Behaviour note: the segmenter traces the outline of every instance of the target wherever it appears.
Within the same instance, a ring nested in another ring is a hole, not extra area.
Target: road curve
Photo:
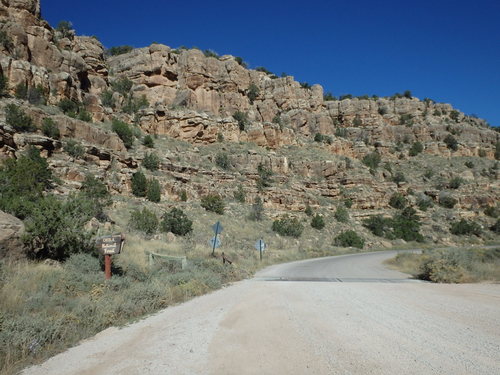
[[[207,374],[478,374],[497,374],[500,365],[500,284],[441,285],[408,281],[408,276],[385,269],[380,262],[394,253],[380,253],[313,260],[274,266],[260,272],[255,279],[244,281],[210,294],[164,310],[153,316],[121,329],[111,328],[42,364],[25,370],[24,374]]]

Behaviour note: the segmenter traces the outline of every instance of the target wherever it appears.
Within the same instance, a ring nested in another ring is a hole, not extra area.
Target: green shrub
[[[29,116],[19,107],[14,104],[8,104],[6,107],[6,123],[17,131],[24,132],[32,132],[36,130],[36,129],[30,116]]]
[[[123,142],[126,148],[129,149],[133,146],[134,139],[133,133],[129,125],[124,122],[121,121],[116,119],[113,119],[112,124],[112,129],[120,138]]]
[[[353,204],[353,200],[351,198],[347,198],[343,200],[345,201],[343,202],[345,207],[347,208],[351,208]]]
[[[363,164],[370,168],[374,170],[377,169],[381,161],[381,157],[379,153],[375,151],[371,153],[364,156],[362,160]]]
[[[363,221],[363,225],[368,229],[375,235],[381,237],[386,237],[390,236],[392,229],[392,219],[385,218],[380,215],[376,215],[368,218]]]
[[[451,189],[458,189],[464,182],[464,181],[461,177],[455,176],[457,177],[453,177],[448,184],[448,187]]]
[[[86,122],[90,122],[92,121],[92,117],[91,113],[83,109],[80,109],[80,110],[77,117],[78,119]]]
[[[323,135],[320,133],[316,133],[314,137],[314,141],[317,142],[322,143],[323,141]]]
[[[182,190],[179,195],[179,196],[181,200],[181,201],[185,202],[189,199],[188,198],[186,190]]]
[[[313,216],[311,222],[311,227],[312,227],[318,230],[322,230],[325,226],[325,224],[324,220],[322,216],[318,214],[317,214]]]
[[[41,259],[49,258],[59,260],[67,258],[69,255],[80,252],[91,252],[93,249],[93,244],[91,240],[91,234],[83,230],[84,225],[94,214],[93,207],[86,199],[75,196],[70,197],[66,202],[61,201],[50,195],[48,195],[39,200],[25,222],[25,232],[22,238],[27,250],[27,255],[32,258]]]
[[[362,126],[362,121],[359,115],[357,113],[355,117],[353,120],[353,124],[355,127],[359,127]]]
[[[500,234],[500,219],[496,219],[498,220],[490,227],[490,230],[497,234]]]
[[[133,82],[127,78],[123,77],[118,79],[111,83],[111,86],[113,90],[125,96],[129,93],[133,85]]]
[[[47,101],[46,95],[45,91],[41,85],[37,85],[36,87],[29,87],[27,93],[27,99],[31,104],[36,105],[45,105]]]
[[[489,206],[484,210],[484,214],[490,217],[494,218],[498,218],[500,215],[500,206],[495,207],[493,206]]]
[[[133,47],[129,45],[122,45],[120,46],[114,46],[108,49],[107,52],[110,56],[115,56],[128,53],[132,51],[133,49]]]
[[[332,93],[330,92],[326,92],[328,93],[324,94],[323,99],[325,101],[332,101],[336,100],[336,97],[332,95]]]
[[[81,194],[88,199],[94,200],[98,202],[102,206],[106,206],[111,204],[111,195],[107,188],[106,184],[101,181],[94,176],[90,175],[86,175],[85,179],[82,183],[81,188]]]
[[[254,84],[250,84],[247,95],[249,99],[251,104],[253,104],[253,103],[258,96],[259,96],[260,92],[259,88]]]
[[[388,113],[388,108],[386,106],[382,106],[384,107],[380,107],[378,110],[378,113],[383,116],[384,115]]]
[[[244,190],[242,185],[239,185],[237,189],[234,193],[234,196],[235,200],[241,203],[245,203],[246,199],[246,194]]]
[[[150,135],[146,135],[143,139],[143,145],[146,147],[150,148],[154,148],[154,141],[152,136]]]
[[[300,84],[301,88],[306,89],[311,89],[312,86],[307,82],[300,82]]]
[[[338,206],[334,214],[335,219],[339,222],[343,223],[347,223],[349,220],[349,214],[346,208],[341,206]]]
[[[412,98],[412,94],[410,90],[405,90],[403,94],[404,97],[410,99]]]
[[[444,139],[443,141],[447,146],[447,147],[453,151],[457,151],[458,149],[458,143],[456,139],[451,135],[447,135]]]
[[[55,139],[59,139],[60,137],[60,132],[54,121],[49,117],[47,117],[43,119],[42,124],[42,131],[45,136]]]
[[[184,236],[188,234],[193,231],[192,225],[193,223],[182,210],[174,207],[169,211],[164,213],[160,225],[160,230],[163,232],[170,232],[176,235]]]
[[[364,246],[364,239],[360,237],[357,233],[352,230],[348,230],[341,233],[334,239],[334,246],[347,247],[354,247],[362,249]]]
[[[450,118],[455,121],[458,122],[459,116],[460,113],[458,111],[454,110],[452,110],[449,115]]]
[[[409,151],[409,156],[415,156],[422,152],[424,148],[422,143],[417,141],[412,144],[412,146]]]
[[[264,208],[262,200],[258,195],[255,199],[254,203],[252,204],[249,216],[249,219],[255,221],[260,221],[263,219],[264,215]]]
[[[0,168],[0,209],[23,219],[29,215],[37,201],[42,197],[44,190],[49,189],[53,186],[54,178],[46,160],[40,156],[39,152],[35,147],[30,147],[25,155],[21,155],[16,159],[7,159]]]
[[[16,86],[14,93],[15,97],[18,99],[26,100],[27,99],[28,91],[28,85],[22,82]]]
[[[461,219],[460,221],[452,223],[450,228],[450,232],[455,235],[469,235],[473,234],[477,236],[481,236],[481,227],[477,223],[473,221],[469,221],[465,219]]]
[[[405,197],[400,193],[395,193],[390,197],[389,204],[390,206],[397,209],[403,209],[408,203]]]
[[[149,201],[157,203],[160,202],[161,198],[161,188],[159,183],[158,180],[157,180],[153,178],[153,179],[148,180],[147,185],[147,190],[146,197]]]
[[[405,175],[401,172],[396,172],[392,178],[392,181],[399,185],[400,183],[405,182],[407,181]]]
[[[305,211],[304,211],[306,215],[310,217],[311,216],[313,215],[313,211],[309,204],[306,204],[306,206]]]
[[[352,99],[353,97],[353,95],[351,94],[343,94],[345,95],[340,95],[339,99],[340,101],[348,99]]]
[[[262,191],[263,189],[271,186],[273,182],[272,177],[273,173],[271,169],[266,167],[262,164],[259,164],[257,168],[258,177],[257,182],[257,187],[259,191]]]
[[[449,208],[450,209],[454,207],[458,202],[456,199],[449,195],[443,195],[439,197],[439,202],[438,200],[439,205],[445,208]]]
[[[104,107],[113,107],[114,103],[113,98],[113,92],[110,90],[105,90],[101,95],[101,102]]]
[[[0,96],[4,96],[7,93],[8,89],[8,79],[4,74],[0,74]]]
[[[471,161],[467,161],[463,164],[465,164],[465,166],[471,169],[475,168],[474,167],[474,163]]]
[[[297,238],[301,235],[304,228],[297,218],[291,218],[287,215],[285,215],[279,219],[275,220],[272,225],[272,230],[283,236],[289,236]]]
[[[399,121],[401,125],[410,126],[414,125],[413,124],[413,115],[411,114],[401,114],[400,117]]]
[[[68,139],[64,144],[63,148],[66,153],[75,158],[81,158],[83,157],[85,153],[85,149],[79,142],[74,139]]]
[[[236,58],[235,56],[235,61],[241,66],[244,68],[247,68],[247,66],[246,62],[244,62],[243,58],[237,56]]]
[[[58,107],[63,111],[63,113],[71,117],[75,117],[79,110],[80,106],[80,105],[72,100],[65,98],[58,103]]]
[[[424,195],[421,195],[417,200],[416,204],[421,211],[427,211],[427,209],[433,206],[433,204],[432,199]]]
[[[231,166],[230,158],[229,157],[227,153],[223,152],[220,152],[216,154],[215,159],[215,164],[222,169],[227,170],[229,170]]]
[[[393,231],[392,234],[395,238],[400,238],[406,241],[414,241],[423,242],[424,240],[423,236],[419,232],[420,224],[420,220],[416,213],[414,209],[410,207],[405,207],[399,214],[395,215],[391,222]]]
[[[336,137],[347,138],[348,134],[348,132],[346,128],[342,128],[338,127],[337,129],[336,127],[335,135]]]
[[[233,118],[238,122],[238,126],[240,130],[240,131],[244,131],[250,123],[249,119],[248,118],[248,114],[240,111],[236,111],[233,115]]]
[[[495,150],[494,154],[495,160],[500,160],[500,142],[496,142],[495,146]]]
[[[159,169],[160,164],[160,160],[157,154],[153,152],[154,153],[146,153],[142,163],[143,167],[151,171],[155,171]]]
[[[210,49],[207,49],[203,51],[205,57],[210,57],[217,58],[217,60],[220,56],[214,51]]]
[[[225,213],[224,212],[225,207],[223,199],[217,194],[210,194],[201,198],[201,205],[205,210],[213,212],[221,215]]]
[[[0,45],[4,47],[5,49],[9,51],[13,48],[14,44],[13,44],[12,40],[5,30],[1,30],[0,33]]]
[[[72,35],[73,27],[72,23],[70,21],[62,20],[57,24],[56,31],[60,32],[63,38],[66,38],[71,36]]]
[[[149,103],[145,95],[143,95],[139,98],[133,98],[132,96],[128,96],[122,107],[122,111],[128,114],[135,114],[141,109],[145,108],[149,106]]]
[[[138,197],[145,197],[147,192],[147,180],[144,174],[140,171],[138,171],[132,175],[131,183],[132,187],[132,194]]]
[[[142,211],[138,209],[131,212],[131,218],[129,224],[131,228],[145,233],[149,235],[153,234],[157,231],[159,223],[156,214],[146,208],[143,208]]]

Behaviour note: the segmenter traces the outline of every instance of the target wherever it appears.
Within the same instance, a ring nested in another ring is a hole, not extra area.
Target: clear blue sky
[[[116,0],[41,0],[43,16],[54,28],[60,20],[70,20],[79,35],[96,35],[106,47],[126,44],[141,48],[155,41],[173,47],[183,46],[214,50],[218,53],[240,56],[252,67],[263,66],[278,75],[285,72],[301,82],[318,83],[336,96],[349,93],[354,95],[373,94],[384,96],[408,90],[421,99],[428,97],[437,101],[449,103],[467,114],[475,114],[487,120],[491,125],[500,126],[500,0],[455,1],[441,0],[391,1],[315,1],[203,1],[183,0],[171,1],[149,0],[136,1]]]

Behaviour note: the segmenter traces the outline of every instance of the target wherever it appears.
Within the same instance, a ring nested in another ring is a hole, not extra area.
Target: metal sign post
[[[260,254],[260,261],[262,261],[262,256],[264,249],[265,251],[266,245],[263,239],[259,239],[256,243],[255,246],[256,250],[258,250]]]
[[[96,241],[96,245],[99,251],[104,255],[105,261],[105,279],[108,280],[111,278],[111,256],[115,254],[120,254],[123,248],[124,244],[125,238],[123,234],[119,234],[115,235],[105,236],[99,237]]]
[[[218,234],[220,234],[221,233],[223,229],[222,225],[218,220],[212,227],[213,230],[215,234],[215,238],[214,236],[210,241],[210,242],[212,246],[212,256],[215,256],[215,249],[216,247],[220,247],[220,239],[218,239]]]

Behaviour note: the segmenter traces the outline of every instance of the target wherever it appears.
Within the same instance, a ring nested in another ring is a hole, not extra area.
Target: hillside
[[[264,69],[250,70],[240,58],[187,48],[174,49],[157,43],[145,48],[118,51],[123,53],[110,57],[96,37],[77,36],[66,24],[54,30],[40,16],[39,1],[3,1],[0,16],[2,23],[0,53],[1,72],[8,81],[0,107],[15,103],[31,117],[36,128],[33,132],[18,132],[3,121],[0,125],[0,154],[4,159],[17,156],[31,144],[40,149],[54,172],[61,180],[55,191],[65,195],[75,190],[89,173],[106,183],[113,196],[131,198],[131,176],[142,167],[145,155],[153,151],[160,157],[159,169],[153,173],[143,169],[148,176],[154,176],[161,184],[161,207],[176,205],[183,193],[187,195],[186,209],[195,209],[201,197],[209,193],[217,193],[230,203],[238,185],[245,191],[247,204],[261,197],[268,218],[273,219],[286,212],[303,219],[302,212],[309,206],[332,222],[332,234],[344,227],[331,216],[347,199],[350,203],[348,227],[362,233],[369,246],[389,246],[390,241],[373,235],[363,226],[361,220],[376,214],[391,216],[396,210],[389,205],[390,197],[399,192],[413,206],[428,200],[433,208],[418,211],[425,240],[432,243],[453,243],[464,239],[449,234],[450,223],[461,218],[472,219],[484,227],[483,235],[473,239],[480,242],[497,238],[488,228],[495,222],[482,211],[498,203],[498,134],[481,119],[465,115],[450,105],[411,97],[411,93],[390,97],[343,98],[339,100],[325,95],[321,86],[296,82],[291,76],[277,77]],[[131,125],[135,140],[128,146],[110,129],[113,118]],[[52,119],[60,134],[59,140],[49,137],[41,131],[45,117]],[[272,183],[259,189],[257,185],[259,165],[272,173]],[[64,146],[70,138],[83,146],[83,153],[77,157],[69,155]],[[440,207],[438,203],[445,195],[457,200],[452,209]],[[141,144],[147,134],[153,136],[155,147],[150,149]]]

